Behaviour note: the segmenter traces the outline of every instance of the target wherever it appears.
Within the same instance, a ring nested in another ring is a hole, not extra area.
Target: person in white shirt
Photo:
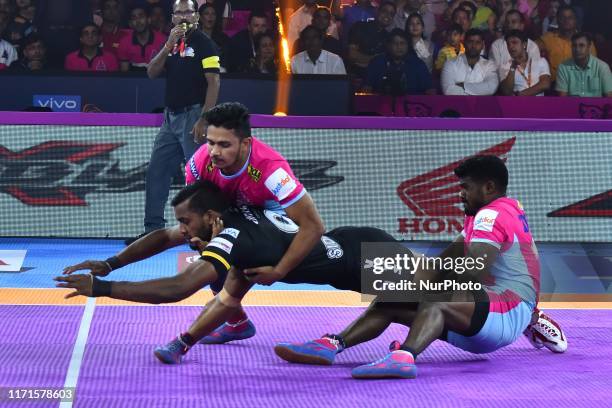
[[[506,96],[543,96],[545,91],[549,89],[551,85],[551,78],[549,66],[547,62],[544,58],[531,59],[527,52],[527,38],[524,32],[518,30],[514,30],[507,33],[505,37],[510,55],[512,59],[505,65],[499,68],[500,88],[500,94]]]
[[[495,62],[497,69],[507,64],[511,59],[506,42],[505,38],[501,37],[493,42],[490,48],[489,55],[489,59]],[[525,18],[521,12],[516,9],[511,9],[506,14],[504,26],[504,32],[507,33],[514,30],[524,31],[525,24]],[[530,39],[527,40],[527,51],[529,58],[535,60],[540,58],[540,51],[538,45]]]
[[[289,18],[287,34],[287,41],[291,47],[299,37],[302,30],[307,26],[311,25],[313,15],[318,6],[316,0],[303,0],[304,4],[293,13]],[[327,34],[337,39],[339,38],[337,26],[333,20],[328,29]]]
[[[484,47],[484,40],[483,31],[476,29],[470,29],[465,34],[464,41],[465,53],[453,59],[446,61],[442,70],[441,79],[441,84],[443,95],[492,95],[496,92],[499,82],[497,71],[494,63],[481,56],[481,53]]]
[[[292,57],[291,62],[291,70],[293,74],[316,74],[339,75],[345,75],[346,71],[342,59],[337,55],[322,49],[323,39],[324,34],[312,25],[307,27],[300,33],[300,40],[305,47],[305,51],[299,53]]]
[[[414,13],[409,15],[406,21],[405,31],[410,37],[412,48],[417,56],[425,63],[430,73],[432,72],[433,66],[434,46],[432,42],[424,38],[423,36],[425,24],[421,15],[417,13]]]

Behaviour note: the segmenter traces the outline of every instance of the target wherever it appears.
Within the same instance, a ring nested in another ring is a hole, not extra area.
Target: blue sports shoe
[[[399,343],[395,341],[391,343],[389,354],[383,358],[372,363],[357,367],[352,370],[352,377],[358,379],[372,379],[395,378],[408,379],[417,377],[417,369],[412,354],[406,351],[399,349]]]
[[[154,351],[155,356],[163,363],[168,364],[180,364],[183,356],[186,354],[190,347],[182,341],[179,334],[174,340],[163,346],[156,347]]]
[[[223,344],[232,341],[248,339],[256,334],[256,330],[254,325],[250,320],[246,320],[238,323],[239,324],[230,324],[226,322],[210,334],[199,341],[200,344]]]
[[[307,342],[298,344],[290,343],[278,343],[274,349],[275,353],[281,358],[286,361],[294,363],[325,365],[331,365],[334,361],[336,354],[341,351],[338,340],[327,337],[322,338]]]

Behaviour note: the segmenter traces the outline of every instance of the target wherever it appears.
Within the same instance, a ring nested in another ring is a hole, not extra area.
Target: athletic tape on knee
[[[241,304],[241,299],[234,297],[227,292],[224,287],[218,294],[217,297],[220,302],[226,306],[231,307],[239,307]]]

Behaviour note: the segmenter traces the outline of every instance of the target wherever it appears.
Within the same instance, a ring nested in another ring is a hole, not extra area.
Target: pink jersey
[[[497,247],[500,252],[490,271],[490,278],[486,283],[491,302],[499,301],[499,307],[507,310],[495,310],[502,313],[512,308],[521,301],[526,301],[536,303],[538,299],[540,286],[540,266],[538,253],[527,223],[525,213],[520,203],[516,200],[504,197],[497,199],[480,209],[475,216],[466,216],[462,234],[465,239],[466,248],[471,242],[483,242]]]
[[[229,176],[222,174],[220,170],[213,165],[206,145],[200,147],[188,162],[185,171],[186,184],[190,184],[198,180],[210,180],[220,187],[222,191],[239,205],[246,204],[280,212],[300,199],[307,191],[295,176],[286,160],[275,150],[253,136],[248,159],[242,169],[236,173]]]

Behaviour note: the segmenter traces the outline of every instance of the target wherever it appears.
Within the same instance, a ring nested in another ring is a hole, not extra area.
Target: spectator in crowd
[[[18,59],[18,54],[14,46],[7,41],[0,38],[0,71],[4,70],[9,67],[12,63]]]
[[[200,12],[204,6],[211,7],[211,5],[214,10],[216,19],[216,25],[214,31],[218,31],[222,34],[229,21],[232,16],[232,3],[228,0],[198,0],[199,7],[198,11]]]
[[[447,40],[449,35],[448,30],[456,25],[460,25],[463,34],[469,29],[471,25],[471,21],[469,17],[469,11],[463,8],[459,7],[459,3],[456,8],[452,12],[450,22],[444,29],[438,30],[432,34],[432,41],[441,48]]]
[[[10,71],[19,73],[26,72],[32,72],[44,70],[46,67],[46,48],[40,36],[36,33],[32,33],[24,38],[21,45],[21,58],[10,66]]]
[[[434,94],[431,75],[424,62],[414,54],[409,52],[410,48],[410,39],[402,29],[394,29],[387,38],[385,53],[375,56],[368,66],[365,90],[390,95],[411,95]]]
[[[135,7],[130,12],[130,16],[129,25],[132,30],[132,34],[121,39],[117,52],[118,59],[120,62],[120,67],[122,72],[133,71],[145,71],[148,64],[164,45],[166,38],[163,34],[150,29],[148,17],[146,10],[142,7]]]
[[[312,25],[324,33],[323,45],[323,49],[337,55],[343,56],[342,45],[340,41],[327,33],[330,25],[332,16],[330,10],[326,7],[318,7],[312,17]],[[291,56],[294,55],[305,50],[304,46],[301,42],[301,35],[293,45]]]
[[[287,33],[287,38],[288,44],[294,44],[299,37],[302,30],[307,26],[312,24],[313,14],[318,8],[316,0],[303,0],[303,5],[289,17]],[[329,24],[327,33],[337,39],[339,38],[336,24]]]
[[[276,58],[275,36],[272,31],[267,31],[263,33],[256,35],[254,39],[256,50],[255,56],[250,60],[248,64],[239,68],[239,72],[248,73],[276,74],[278,70],[278,62]]]
[[[499,82],[495,64],[481,56],[482,51],[484,47],[484,37],[482,31],[475,29],[470,29],[465,35],[465,53],[452,60],[446,62],[442,71],[441,80],[442,91],[444,95],[492,95],[496,92]]]
[[[15,11],[15,6],[13,2],[13,0],[0,0],[0,12],[6,13],[9,17],[9,21],[11,20],[14,15]]]
[[[467,28],[463,27],[465,31],[471,27],[477,11],[477,6],[471,1],[461,1],[461,2],[458,7],[459,8],[464,9],[468,14],[468,19],[470,23],[470,24]]]
[[[119,70],[119,65],[116,56],[100,47],[101,42],[100,29],[93,22],[84,26],[81,30],[80,41],[81,45],[79,50],[74,51],[66,56],[64,68],[69,71],[111,72]]]
[[[7,28],[10,21],[10,16],[8,12],[4,10],[0,10],[0,39],[3,39],[6,28]]]
[[[427,67],[429,72],[431,73],[433,68],[434,46],[432,42],[424,38],[424,21],[421,15],[417,13],[413,13],[407,18],[405,30],[409,37],[413,49],[418,58],[422,60]]]
[[[541,54],[547,58],[550,65],[552,81],[556,80],[556,74],[558,66],[564,61],[572,57],[572,49],[571,38],[577,31],[577,27],[576,14],[572,7],[568,6],[563,6],[559,8],[557,15],[557,20],[559,24],[559,32],[549,32],[545,34],[537,41],[540,48]],[[594,44],[591,48],[591,52],[593,56],[597,56]]]
[[[200,30],[213,40],[219,52],[220,60],[221,72],[227,72],[227,49],[230,39],[221,29],[217,15],[216,8],[210,3],[206,3],[199,7],[198,11],[200,18]]]
[[[238,68],[247,64],[255,55],[255,49],[254,38],[256,35],[264,33],[268,28],[268,23],[266,14],[261,11],[252,11],[249,16],[247,28],[239,32],[231,38],[228,49],[229,55],[229,66],[227,67],[229,72],[235,72]]]
[[[446,43],[440,50],[436,59],[435,66],[436,71],[441,71],[447,61],[457,58],[460,55],[464,54],[465,50],[462,40],[463,34],[463,30],[461,26],[457,24],[454,24],[446,31],[447,37]]]
[[[501,67],[506,65],[511,59],[505,38],[499,38],[492,43],[489,53],[489,59],[495,63],[498,69]],[[515,30],[524,31],[524,15],[519,11],[515,9],[507,11],[504,29],[505,34]],[[536,43],[530,39],[527,39],[527,52],[529,58],[535,60],[540,58],[540,50]]]
[[[291,59],[291,72],[294,74],[311,74],[334,75],[345,75],[346,71],[341,57],[323,49],[322,46],[325,33],[312,25],[303,29],[300,35],[300,41],[304,46],[305,50],[295,55]]]
[[[556,90],[560,96],[601,97],[612,97],[612,74],[609,65],[592,54],[593,39],[589,33],[580,32],[572,35],[572,58],[565,61],[559,65],[556,86]]]
[[[503,39],[504,35],[504,31],[506,24],[505,19],[506,21],[506,16],[509,11],[516,9],[516,0],[497,0],[497,9],[496,13],[497,17],[496,27],[496,33],[498,33],[498,37]]]
[[[149,8],[149,23],[152,29],[161,33],[165,35],[168,35],[170,31],[170,24],[167,18],[163,6],[156,5]]]
[[[533,58],[528,55],[528,39],[525,33],[519,30],[511,30],[506,35],[507,48],[512,59],[498,68],[500,83],[500,94],[506,96],[514,95],[517,96],[544,96],[544,92],[548,90],[551,84],[549,67],[547,61],[543,58],[538,57]]]
[[[33,23],[36,12],[36,7],[33,0],[17,0],[16,4],[17,6],[17,12],[12,22],[7,27],[8,33],[7,40],[17,47],[17,50],[23,38],[36,31]]]
[[[375,19],[377,14],[376,8],[371,5],[371,0],[356,0],[352,6],[341,8],[342,28],[342,41],[345,45],[348,42],[349,34],[351,28],[355,23],[362,22],[366,22]]]
[[[547,15],[544,18],[542,24],[542,33],[544,34],[550,31],[557,31],[559,28],[557,18],[557,13],[559,8],[561,4],[561,0],[552,0],[548,9]]]
[[[496,15],[494,11],[490,8],[485,0],[474,0],[477,8],[476,12],[472,21],[471,28],[475,28],[479,29],[483,31],[494,31],[496,22]]]
[[[102,40],[102,45],[104,50],[117,56],[118,48],[122,39],[130,36],[129,30],[120,28],[120,24],[122,16],[119,0],[102,0],[101,4],[102,8],[102,15],[103,21],[101,26]]]
[[[455,9],[452,14],[452,24],[458,24],[463,28],[463,32],[467,32],[471,27],[473,14],[472,13],[473,9],[467,5],[474,5],[471,3],[465,2],[460,3],[458,8]]]
[[[413,14],[417,14],[420,15],[423,21],[423,28],[427,27],[428,31],[425,35],[428,36],[435,30],[436,22],[434,14],[425,7],[424,0],[402,0],[396,2],[397,11],[393,21],[392,27],[404,30],[407,26],[408,17]]]
[[[390,30],[396,10],[394,3],[389,1],[385,1],[380,5],[375,21],[359,22],[352,26],[349,36],[348,53],[347,57],[349,64],[349,69],[359,76],[365,77],[366,68],[374,56],[385,51],[385,47],[386,39]]]

